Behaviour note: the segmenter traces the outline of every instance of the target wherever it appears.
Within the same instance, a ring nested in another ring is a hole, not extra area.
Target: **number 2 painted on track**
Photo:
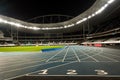
[[[72,75],[76,75],[77,74],[76,70],[66,70],[69,71],[65,74]]]
[[[49,71],[46,69],[44,70],[40,70],[40,73],[37,74],[44,74],[42,75],[49,74],[47,72]]]
[[[76,70],[71,69],[66,71],[68,72],[65,74],[70,75],[77,75],[78,74]],[[107,75],[108,73],[106,71],[102,70],[94,70],[97,74],[98,75]],[[42,70],[39,70],[41,71],[37,74],[43,75],[47,75],[48,74],[48,70],[46,69]]]

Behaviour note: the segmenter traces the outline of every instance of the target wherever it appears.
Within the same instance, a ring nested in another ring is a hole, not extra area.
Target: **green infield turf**
[[[31,52],[37,51],[41,51],[43,49],[58,48],[63,48],[65,46],[17,46],[13,47],[0,47],[0,52],[30,52],[33,51]]]

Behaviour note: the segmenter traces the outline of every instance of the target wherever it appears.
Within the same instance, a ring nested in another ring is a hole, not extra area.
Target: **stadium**
[[[78,0],[81,2],[77,3],[76,1],[61,2],[47,1],[39,3],[37,2],[40,6],[35,7],[37,12],[35,13],[38,15],[33,15],[31,10],[29,13],[26,9],[32,9],[35,1],[31,2],[32,0],[26,1],[26,3],[21,2],[15,2],[14,0],[10,2],[7,0],[1,0],[0,3],[0,80],[120,80],[120,0]],[[14,8],[18,9],[15,15],[9,11]],[[19,12],[21,6],[21,10],[27,12],[27,14],[23,12]],[[61,9],[62,14],[58,14]],[[76,7],[79,10],[74,11]],[[52,11],[56,11],[57,12],[48,13]],[[25,6],[23,5],[30,6],[25,8],[24,10]],[[20,16],[15,16],[20,13]],[[39,8],[43,6],[45,8]],[[41,12],[37,11],[41,9]],[[49,12],[45,11],[48,9]],[[18,5],[19,7],[14,7]],[[76,4],[73,3],[76,2]],[[66,14],[69,13],[69,15]],[[47,4],[47,9],[46,7]]]

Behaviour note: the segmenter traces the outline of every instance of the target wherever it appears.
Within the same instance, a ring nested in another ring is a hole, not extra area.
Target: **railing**
[[[92,34],[89,35],[88,38],[93,38],[106,36],[118,34],[120,33],[120,28],[116,28],[111,30],[110,30],[98,33]]]

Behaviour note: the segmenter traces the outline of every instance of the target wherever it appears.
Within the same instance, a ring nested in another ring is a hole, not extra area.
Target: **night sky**
[[[78,15],[87,9],[91,6],[92,6],[95,1],[96,0],[0,0],[0,14],[3,15],[11,17],[22,20],[27,21],[27,20],[32,18],[35,17],[43,15],[56,14],[60,14],[72,16],[74,17]]]

